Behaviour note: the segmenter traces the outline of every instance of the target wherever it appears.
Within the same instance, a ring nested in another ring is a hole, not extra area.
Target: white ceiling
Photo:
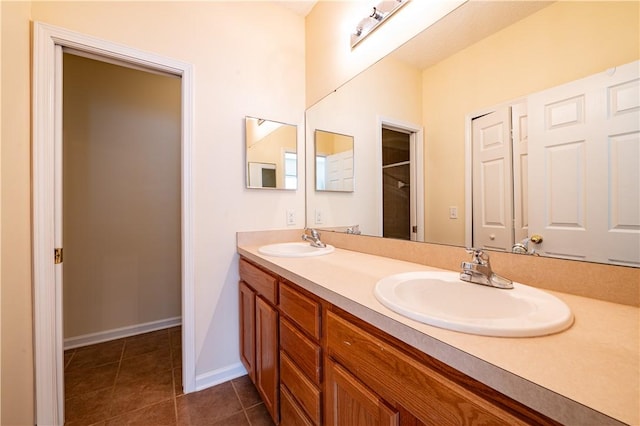
[[[394,51],[393,55],[402,60],[412,64],[420,69],[426,68],[482,39],[551,4],[554,1],[538,0],[470,0]],[[273,0],[274,3],[286,8],[303,17],[307,15],[319,0],[291,0],[287,1]]]
[[[414,65],[419,69],[424,69],[467,47],[480,40],[553,3],[552,1],[531,1],[527,0],[509,1],[498,1],[470,0],[397,49],[392,53],[395,57]]]
[[[274,1],[274,3],[278,4],[293,11],[295,13],[303,17],[307,17],[306,16],[317,2],[317,0],[292,0],[290,1]]]

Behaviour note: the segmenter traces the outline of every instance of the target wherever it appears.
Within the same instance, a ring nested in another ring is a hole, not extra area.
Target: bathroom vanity
[[[301,259],[267,256],[259,253],[260,242],[239,236],[241,353],[243,362],[276,423],[301,425],[340,424],[581,424],[635,424],[639,422],[638,391],[638,308],[561,293],[554,293],[570,305],[577,321],[569,330],[548,336],[529,338],[497,338],[454,332],[413,321],[386,308],[374,298],[373,287],[381,277],[402,272],[434,269],[429,266],[338,248],[329,255]]]

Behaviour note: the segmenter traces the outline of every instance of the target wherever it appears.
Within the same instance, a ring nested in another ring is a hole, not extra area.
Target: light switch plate
[[[457,206],[450,206],[449,209],[449,218],[452,219],[457,219],[458,217],[458,210]]]
[[[286,212],[286,224],[289,225],[295,225],[296,223],[295,210],[293,209],[287,209]]]

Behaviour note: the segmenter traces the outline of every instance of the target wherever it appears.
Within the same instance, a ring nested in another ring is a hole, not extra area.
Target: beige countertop
[[[471,335],[433,327],[399,315],[385,307],[374,297],[373,288],[379,279],[395,273],[435,269],[424,265],[336,248],[334,253],[318,257],[286,258],[265,256],[258,253],[258,245],[239,244],[238,253],[265,267],[390,334],[522,403],[563,423],[571,425],[640,424],[640,308],[562,293],[549,291],[569,305],[576,318],[570,329],[554,335],[531,338],[505,338]]]

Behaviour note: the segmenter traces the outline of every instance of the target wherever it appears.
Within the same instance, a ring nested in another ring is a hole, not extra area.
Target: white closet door
[[[473,247],[484,248],[509,251],[514,242],[512,223],[513,214],[512,191],[511,141],[510,134],[510,109],[506,107],[473,120],[472,126],[473,162]]]
[[[517,242],[527,238],[529,221],[528,216],[528,127],[527,107],[525,102],[511,106],[511,118],[513,145],[513,186],[514,232],[514,240]]]
[[[600,262],[640,265],[640,188],[638,170],[640,166],[639,136],[640,124],[640,106],[638,91],[638,62],[531,95],[528,99],[529,123],[529,209],[530,232],[543,235],[544,240],[537,250],[546,255]]]
[[[618,67],[612,75],[605,75],[606,86],[605,90],[607,111],[605,141],[608,152],[608,174],[607,178],[608,188],[608,223],[603,228],[606,253],[609,261],[615,263],[640,266],[640,93],[640,61],[622,67]]]
[[[353,150],[349,150],[326,156],[326,189],[333,191],[353,191],[354,187]]]

